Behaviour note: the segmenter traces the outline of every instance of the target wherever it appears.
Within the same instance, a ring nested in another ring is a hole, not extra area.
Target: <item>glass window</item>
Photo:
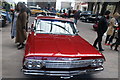
[[[45,20],[37,20],[36,24],[35,28],[36,26],[36,28],[35,32],[38,33],[42,33],[55,34],[74,34],[75,32],[74,23],[68,22],[63,21],[65,22],[62,21],[59,21],[55,20],[57,21]]]

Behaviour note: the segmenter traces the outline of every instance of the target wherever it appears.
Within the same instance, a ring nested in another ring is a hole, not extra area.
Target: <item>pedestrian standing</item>
[[[64,8],[63,13],[63,17],[66,18],[67,18],[67,12]]]
[[[118,28],[118,23],[117,19],[120,15],[117,11],[113,16],[113,17],[110,21],[109,28],[108,26],[107,36],[105,41],[105,45],[110,45],[110,44],[112,41],[114,37],[117,26]]]
[[[65,11],[67,10],[63,9],[63,13],[67,12]]]
[[[81,17],[80,16],[81,11],[79,9],[76,13],[75,11],[74,18],[74,23],[77,24],[77,20]]]
[[[18,48],[19,49],[25,48],[24,47],[24,43],[27,37],[26,31],[26,27],[27,17],[26,8],[24,4],[20,2],[18,4],[17,3],[18,9],[20,12],[17,18],[16,25],[16,43],[19,43]]]
[[[16,5],[15,11],[13,13],[13,21],[12,19],[13,23],[12,21],[11,33],[11,37],[12,39],[16,37],[16,24],[17,18],[19,14],[19,9],[18,11],[17,7]]]
[[[70,18],[71,13],[71,9],[69,9],[68,12],[68,18]]]
[[[120,45],[120,26],[119,26],[117,35],[116,40],[116,42],[111,45],[111,48],[112,50],[114,45],[115,46],[114,50],[116,51],[120,51],[118,50],[118,46]]]
[[[62,13],[62,10],[60,10],[60,13]]]
[[[108,27],[108,20],[110,15],[110,11],[106,11],[104,15],[100,20],[98,23],[97,36],[96,40],[94,42],[93,46],[96,48],[99,48],[99,51],[104,51],[104,49],[103,49],[101,44],[102,40],[102,38]],[[98,47],[97,46],[98,43]]]

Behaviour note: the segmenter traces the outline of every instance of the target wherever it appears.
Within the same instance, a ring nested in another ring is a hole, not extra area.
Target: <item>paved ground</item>
[[[11,25],[7,25],[9,26],[4,27],[0,33],[1,34],[2,31],[2,36],[0,34],[0,39],[1,41],[1,36],[2,38],[2,77],[5,78],[33,78],[37,77],[43,79],[47,79],[52,80],[57,78],[43,77],[45,76],[40,77],[42,76],[27,76],[23,75],[23,74],[20,69],[21,69],[22,65],[22,61],[24,53],[24,50],[17,50],[16,45],[14,42],[14,38],[13,41],[10,37],[10,29]],[[104,65],[105,70],[103,72],[91,75],[80,75],[80,76],[76,78],[72,78],[76,80],[79,78],[118,78],[118,57],[119,53],[115,51],[109,50],[111,49],[107,46],[103,45],[103,46],[105,50],[103,53],[104,57],[105,55],[106,61]],[[78,25],[77,25],[80,35],[86,40],[90,43],[93,44],[94,41],[96,37],[96,33],[92,28],[92,24],[90,23],[85,23],[78,21]],[[30,17],[30,22],[31,24],[34,18],[33,16],[31,19]],[[0,58],[1,60],[1,56],[0,54]],[[103,41],[104,43],[104,38]],[[1,50],[1,45],[0,48]],[[1,73],[1,69],[0,71]]]
[[[103,53],[104,57],[105,55],[106,61],[104,65],[105,70],[103,72],[96,74],[95,73],[95,77],[96,77],[99,78],[97,77],[102,78],[117,78],[118,76],[118,57],[119,53],[118,55],[119,52],[117,52],[109,49],[111,48],[109,46],[105,46],[104,43],[105,37],[107,36],[104,36],[103,39],[103,47],[105,50]],[[88,23],[84,23],[80,22],[79,25],[81,26],[78,26],[79,32],[80,30],[80,35],[86,40],[90,43],[93,44],[93,43],[97,36],[96,32],[92,29],[92,24]],[[83,25],[85,26],[82,26]]]

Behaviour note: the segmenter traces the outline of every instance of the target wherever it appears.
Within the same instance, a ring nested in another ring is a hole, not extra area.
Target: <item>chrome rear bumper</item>
[[[96,72],[94,73],[102,71],[105,69],[102,67],[98,67],[100,68],[92,69],[81,70],[69,71],[50,71],[36,70],[30,70],[22,69],[23,73],[27,75],[41,75],[54,76],[72,76],[82,74],[87,74],[92,73]]]

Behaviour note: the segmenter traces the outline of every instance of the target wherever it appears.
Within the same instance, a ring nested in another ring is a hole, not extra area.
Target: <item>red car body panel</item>
[[[25,57],[38,56],[42,57],[40,56],[46,57],[44,56],[55,57],[83,57],[81,58],[86,59],[90,58],[88,59],[99,58],[103,58],[104,56],[90,44],[78,35],[65,35],[49,34],[38,34],[34,35],[34,32],[31,32],[31,34],[29,34],[27,42],[26,41]],[[49,19],[60,20],[72,22],[72,20],[68,19],[61,18],[49,17],[40,16],[35,19]]]
[[[65,79],[67,78],[71,78],[72,76],[86,73],[97,72],[103,71],[104,69],[102,65],[105,60],[104,56],[90,44],[77,34],[70,35],[60,34],[50,34],[40,33],[36,33],[32,30],[31,30],[28,36],[28,37],[25,48],[25,53],[23,61],[23,65],[22,72],[23,70],[24,74],[37,75],[41,75],[56,76],[60,76]],[[72,23],[72,21],[66,19],[50,17],[37,17],[36,20],[39,19],[47,19],[51,20],[52,19],[60,21],[68,21]],[[32,25],[32,29],[34,26],[34,22]]]
[[[60,20],[65,21],[74,22],[72,20],[64,18],[53,17],[45,16],[47,17],[44,16],[40,16],[35,19],[47,19],[56,20]]]
[[[87,57],[92,58],[93,58],[95,57],[93,56],[98,56],[96,57],[95,58],[102,57],[104,56],[100,53],[86,41],[78,35],[64,35],[48,34],[38,34],[34,35],[34,33],[33,33],[29,35],[28,40],[26,45],[27,46],[25,47],[29,49],[26,49],[26,54],[25,55],[26,57],[31,56],[41,56],[46,57],[44,56],[55,57],[85,57],[87,60]]]

